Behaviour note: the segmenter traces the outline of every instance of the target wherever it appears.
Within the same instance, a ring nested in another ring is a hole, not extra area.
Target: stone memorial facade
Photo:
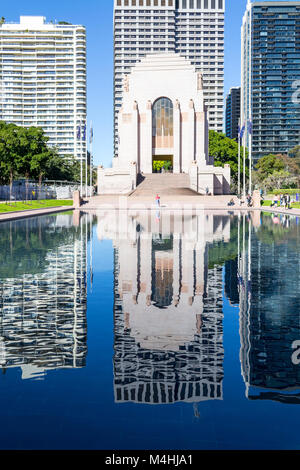
[[[150,54],[135,66],[131,74],[124,77],[123,96],[123,104],[119,114],[119,150],[118,157],[113,159],[112,169],[106,170],[99,166],[98,177],[98,194],[117,193],[124,194],[128,193],[136,188],[138,174],[148,175],[154,172],[156,167],[155,162],[164,162],[167,170],[176,174],[185,173],[190,175],[190,188],[201,194],[229,194],[230,186],[230,167],[216,168],[213,164],[213,158],[209,156],[208,147],[208,128],[207,111],[204,101],[203,78],[201,73],[197,73],[191,63],[178,54]]]

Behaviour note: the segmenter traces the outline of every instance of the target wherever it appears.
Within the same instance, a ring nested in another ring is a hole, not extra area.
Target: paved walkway
[[[266,207],[262,207],[261,210],[265,212],[275,213],[282,214],[287,214],[291,215],[300,216],[300,209],[291,209],[277,208]]]
[[[300,217],[300,209],[295,209],[287,210],[283,208],[272,208],[268,207],[256,208],[250,208],[243,206],[239,206],[237,198],[234,196],[235,206],[230,207],[227,205],[232,196],[216,196],[212,197],[206,196],[182,196],[178,201],[178,197],[172,196],[162,197],[160,210],[209,210],[225,212],[256,211],[261,211],[282,214],[287,214]],[[158,208],[153,200],[153,196],[147,198],[143,197],[142,200],[128,197],[110,196],[96,196],[86,201],[79,209],[83,211],[120,210],[150,210],[157,211]],[[2,222],[62,212],[73,210],[74,206],[62,206],[60,207],[11,212],[0,214],[0,222]]]
[[[45,215],[53,213],[65,212],[66,211],[73,210],[73,206],[62,206],[60,207],[49,208],[41,209],[29,210],[21,211],[17,211],[2,213],[0,213],[0,222],[2,222],[21,219],[26,218],[40,216]]]
[[[228,207],[228,203],[232,198],[232,196],[210,196],[190,195],[185,195],[181,193],[180,195],[174,195],[170,194],[166,195],[160,194],[161,198],[161,209],[183,209],[188,206],[192,206],[196,209],[232,209]],[[123,209],[125,210],[138,207],[142,210],[143,209],[147,210],[151,209],[156,210],[157,208],[155,200],[155,196],[151,195],[144,195],[143,197],[121,196],[96,196],[85,201],[81,208],[84,210],[107,209]],[[235,197],[236,209],[240,210],[240,207],[237,207],[237,200]]]
[[[271,208],[267,206],[259,208],[250,208],[245,204],[240,205],[237,197],[233,196],[215,196],[185,195],[181,193],[180,195],[166,194],[161,194],[161,210],[182,210],[186,209],[201,210],[224,210],[233,212],[248,211],[262,211],[274,213],[279,213],[300,216],[300,209],[293,209],[287,210],[283,208]],[[86,200],[80,209],[84,211],[109,210],[128,210],[132,209],[147,210],[158,210],[152,190],[152,195],[146,194],[136,197],[128,196],[106,195],[96,196]],[[233,198],[235,206],[228,206],[228,202]]]

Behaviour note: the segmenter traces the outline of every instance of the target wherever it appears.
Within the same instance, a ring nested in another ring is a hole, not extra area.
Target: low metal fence
[[[0,186],[0,200],[5,201],[28,201],[53,199],[57,199],[55,191],[49,188],[42,186],[41,188],[38,184],[32,183],[26,185],[15,183],[11,187],[8,185],[4,186]]]
[[[27,201],[55,199],[62,200],[72,199],[74,191],[80,190],[80,184],[77,183],[57,181],[46,181],[40,186],[37,182],[29,181],[27,182],[22,180],[20,181],[15,181],[11,187],[8,185],[0,186],[0,201]],[[94,188],[89,186],[87,188],[83,185],[82,197],[90,197],[94,195]]]

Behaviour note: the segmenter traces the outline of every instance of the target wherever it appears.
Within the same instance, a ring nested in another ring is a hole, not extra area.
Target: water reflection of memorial
[[[230,219],[225,216],[200,215],[187,217],[183,225],[181,216],[172,215],[169,228],[165,222],[169,215],[163,213],[160,220],[153,214],[141,212],[127,220],[127,232],[108,214],[98,217],[98,235],[100,239],[113,237],[115,250],[114,361],[114,385],[115,401],[119,403],[130,402],[150,404],[165,404],[183,401],[193,403],[209,400],[222,399],[223,363],[224,353],[223,349],[222,266],[208,267],[209,244],[219,240],[229,241],[230,235]]]
[[[245,382],[247,399],[256,400],[274,400],[284,403],[300,403],[300,365],[297,359],[297,351],[300,347],[300,248],[299,226],[296,220],[286,217],[264,215],[264,225],[259,225],[253,230],[250,221],[250,229],[246,231],[247,223],[241,219],[240,224],[239,274],[240,306],[240,327],[241,349],[240,357],[243,377]]]
[[[0,273],[0,364],[3,372],[12,367],[22,367],[22,378],[41,378],[47,369],[74,368],[85,366],[87,350],[86,340],[87,330],[86,318],[87,270],[86,243],[90,235],[89,226],[84,218],[74,226],[72,216],[60,215],[55,217],[51,216],[1,224],[0,231],[2,254]]]

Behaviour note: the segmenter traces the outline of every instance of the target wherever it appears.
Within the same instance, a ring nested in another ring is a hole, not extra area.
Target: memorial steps
[[[178,174],[166,173],[162,174],[161,173],[157,174],[146,174],[142,176],[143,180],[137,187],[137,189],[131,194],[130,198],[137,197],[142,197],[154,195],[158,194],[160,195],[195,196],[199,196],[197,193],[190,189],[190,179],[188,174]]]

